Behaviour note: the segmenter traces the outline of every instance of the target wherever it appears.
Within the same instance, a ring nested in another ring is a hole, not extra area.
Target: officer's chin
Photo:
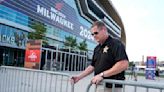
[[[95,40],[99,43],[101,43],[101,41],[99,40]]]

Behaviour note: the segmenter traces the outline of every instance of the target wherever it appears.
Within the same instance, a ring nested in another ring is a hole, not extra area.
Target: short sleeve
[[[93,54],[91,65],[92,66],[94,67],[95,65],[95,58],[94,60],[95,54]]]
[[[113,55],[115,62],[117,62],[121,60],[128,60],[128,58],[127,54],[125,50],[125,46],[120,42],[116,44],[115,43],[113,51]]]

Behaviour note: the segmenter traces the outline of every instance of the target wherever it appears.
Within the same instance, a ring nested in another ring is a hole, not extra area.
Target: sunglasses
[[[94,32],[90,34],[93,36],[99,34],[97,33],[99,32]]]

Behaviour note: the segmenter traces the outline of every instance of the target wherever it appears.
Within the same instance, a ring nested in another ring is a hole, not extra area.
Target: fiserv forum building
[[[60,47],[64,46],[64,40],[66,36],[71,36],[76,37],[78,43],[83,41],[83,39],[86,39],[87,41],[89,51],[93,51],[95,45],[96,47],[96,43],[95,43],[93,38],[90,34],[89,27],[90,27],[92,22],[96,20],[101,20],[102,18],[108,27],[109,32],[112,36],[122,40],[124,44],[125,42],[126,44],[126,38],[123,25],[121,19],[109,0],[0,0],[0,64],[8,65],[12,65],[15,59],[17,59],[18,66],[19,64],[23,64],[25,55],[25,51],[26,43],[28,39],[27,35],[31,32],[36,31],[33,29],[29,27],[35,22],[39,22],[44,24],[46,28],[46,38],[48,39],[48,43],[50,46],[54,46],[58,45]]]

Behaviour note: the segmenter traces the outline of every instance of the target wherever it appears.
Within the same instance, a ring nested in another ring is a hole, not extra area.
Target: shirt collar
[[[102,47],[104,47],[111,42],[112,38],[113,37],[109,36],[108,37],[103,44],[98,44]]]

